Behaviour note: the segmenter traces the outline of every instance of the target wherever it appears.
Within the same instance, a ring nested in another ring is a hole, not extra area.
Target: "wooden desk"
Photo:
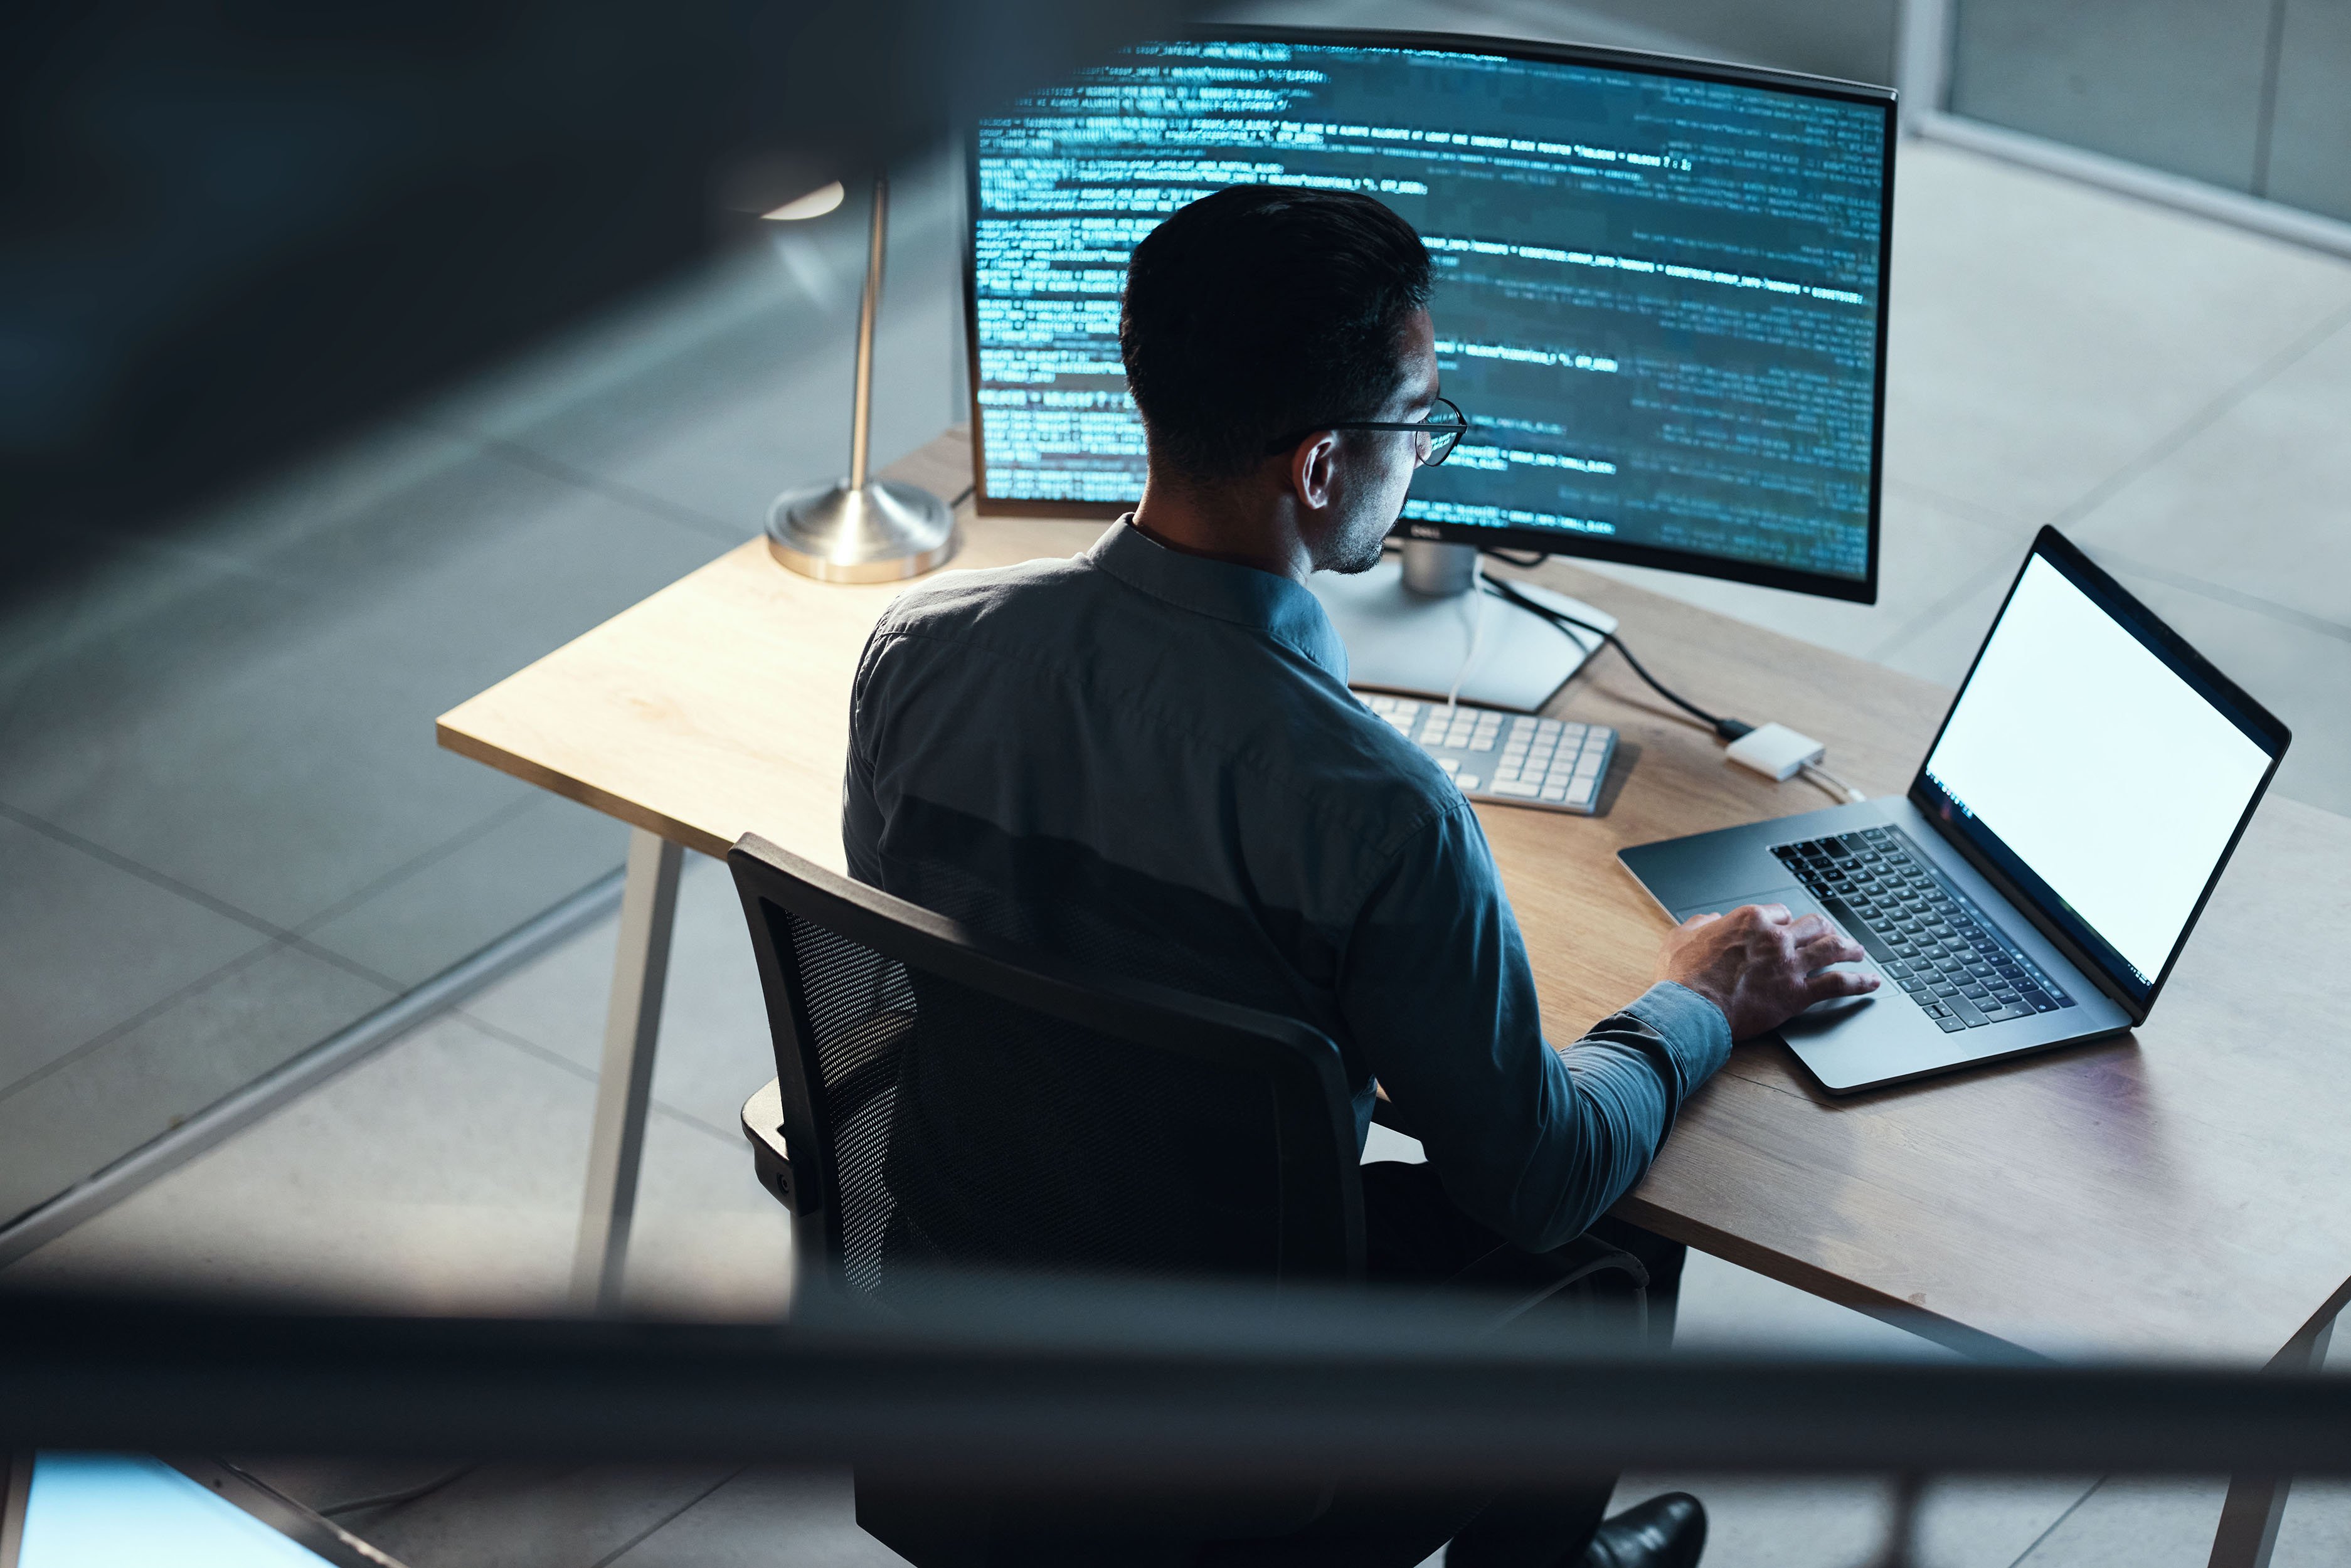
[[[1963,1349],[2167,1354],[2304,1364],[2351,1289],[2351,1052],[2339,1044],[2340,949],[2351,929],[2351,821],[2275,798],[2263,806],[2150,1024],[2130,1037],[1836,1102],[1818,1093],[1782,1048],[1749,1045],[1690,1103],[1661,1158],[1618,1212],[1707,1251]],[[717,856],[747,830],[836,869],[850,682],[865,632],[897,588],[824,585],[783,571],[756,541],[734,550],[442,717],[442,745],[632,823],[637,834],[599,1124],[599,1160],[581,1252],[583,1291],[617,1280],[644,1092],[678,846]],[[1564,1041],[1643,988],[1666,918],[1614,860],[1620,846],[1832,804],[1809,783],[1775,785],[1726,765],[1719,747],[1604,655],[1553,702],[1553,714],[1617,725],[1623,739],[1598,818],[1479,809],[1526,935],[1552,1037]],[[1903,790],[1949,696],[1942,689],[1552,561],[1529,575],[1613,612],[1662,679],[1733,714],[1782,720],[1825,741],[1837,770],[1873,795]],[[1100,531],[1094,523],[967,517],[959,568],[1074,552]],[[948,496],[968,484],[968,448],[954,431],[893,471]],[[2256,1532],[2271,1524],[2283,1490],[2249,1482],[2231,1494],[2231,1521]]]

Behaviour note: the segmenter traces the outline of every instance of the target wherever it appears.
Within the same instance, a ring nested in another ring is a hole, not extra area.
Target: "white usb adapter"
[[[1776,722],[1760,726],[1729,745],[1728,759],[1778,781],[1785,781],[1809,764],[1816,764],[1825,757],[1824,745]]]

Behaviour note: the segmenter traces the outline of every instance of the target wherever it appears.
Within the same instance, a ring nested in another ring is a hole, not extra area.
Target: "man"
[[[1360,1131],[1382,1094],[1425,1145],[1426,1165],[1374,1164],[1364,1169],[1369,1270],[1375,1280],[1439,1283],[1499,1255],[1540,1278],[1547,1255],[1585,1235],[1645,1171],[1685,1099],[1746,1039],[1823,998],[1871,989],[1875,979],[1828,967],[1863,956],[1823,920],[1768,905],[1692,920],[1666,936],[1652,988],[1562,1052],[1545,1041],[1524,946],[1473,810],[1442,771],[1348,692],[1346,654],[1305,583],[1315,570],[1360,572],[1375,564],[1429,438],[1387,426],[1424,421],[1438,394],[1427,255],[1408,225],[1369,197],[1242,186],[1194,202],[1161,225],[1134,251],[1122,314],[1122,353],[1148,445],[1143,501],[1080,558],[943,577],[904,596],[877,624],[856,677],[844,830],[850,869],[860,880],[1014,940],[1311,1022],[1337,1041],[1354,1088]],[[1694,1561],[1704,1521],[1693,1499],[1672,1500],[1594,1532],[1608,1491],[1597,1486],[1536,1509],[1496,1509],[1456,1535],[1450,1561],[1682,1564]],[[1637,1256],[1667,1312],[1681,1250],[1619,1226],[1602,1239]]]

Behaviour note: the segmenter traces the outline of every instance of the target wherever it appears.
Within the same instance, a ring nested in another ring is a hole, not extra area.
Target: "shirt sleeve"
[[[1549,1250],[1583,1232],[1646,1173],[1684,1100],[1729,1057],[1729,1025],[1716,1005],[1675,983],[1659,983],[1562,1052],[1546,1042],[1523,942],[1475,814],[1464,804],[1441,814],[1407,839],[1361,908],[1345,958],[1340,1006],[1364,1058],[1419,1138],[1448,1196],[1468,1216],[1528,1250]]]

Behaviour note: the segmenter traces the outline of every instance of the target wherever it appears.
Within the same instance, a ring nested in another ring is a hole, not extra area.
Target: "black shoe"
[[[1579,1562],[1582,1568],[1695,1568],[1706,1541],[1707,1521],[1699,1500],[1684,1491],[1661,1495],[1625,1511],[1603,1522]]]

